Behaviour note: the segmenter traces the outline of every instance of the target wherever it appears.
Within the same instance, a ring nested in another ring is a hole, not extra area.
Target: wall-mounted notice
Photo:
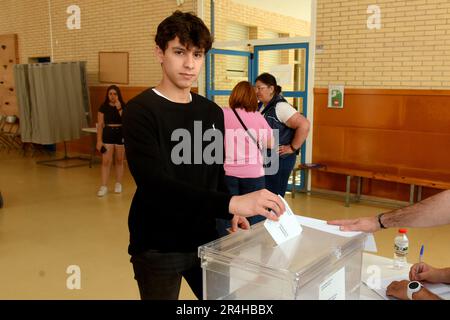
[[[99,82],[104,83],[127,84],[129,83],[128,74],[128,52],[99,52]]]
[[[293,83],[294,67],[293,65],[289,64],[279,64],[281,65],[276,65],[271,67],[270,69],[270,73],[276,78],[277,82],[277,84],[281,86],[286,85],[290,85]]]
[[[328,107],[331,108],[343,108],[344,106],[344,85],[329,85],[328,96]]]

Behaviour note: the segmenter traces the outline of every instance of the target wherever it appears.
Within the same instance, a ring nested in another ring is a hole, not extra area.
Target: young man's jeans
[[[140,294],[142,300],[177,300],[179,295],[182,275],[185,279],[194,293],[199,300],[203,299],[202,286],[202,271],[197,252],[191,252],[187,253],[181,252],[173,252],[165,253],[154,250],[149,250],[140,254],[132,256],[130,261],[133,265],[136,280],[138,283]]]
[[[270,191],[275,194],[280,195],[284,197],[287,188],[289,177],[294,167],[296,160],[296,154],[294,153],[285,158],[279,158],[279,168],[278,172],[274,175],[265,175],[265,187]]]
[[[242,195],[263,189],[264,189],[265,185],[265,180],[264,176],[257,178],[241,178],[230,176],[225,176],[225,182],[228,188],[231,195]],[[216,226],[220,237],[227,235],[228,233],[227,229],[231,227],[231,221],[223,219],[216,219]],[[264,220],[266,218],[260,215],[247,218],[251,225]]]

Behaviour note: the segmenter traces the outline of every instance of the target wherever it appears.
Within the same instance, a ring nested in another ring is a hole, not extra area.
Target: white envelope
[[[287,202],[282,198],[284,197],[279,196],[285,205],[286,209],[283,215],[280,216],[279,221],[274,221],[267,219],[265,220],[264,225],[267,230],[277,244],[278,245],[293,238],[297,236],[302,232],[302,228],[295,215],[290,208]]]

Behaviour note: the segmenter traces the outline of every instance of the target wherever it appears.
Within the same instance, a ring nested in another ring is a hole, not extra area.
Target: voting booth
[[[330,300],[359,299],[361,280],[362,257],[366,235],[361,233],[350,236],[344,236],[338,232],[329,232],[319,224],[314,222],[318,220],[303,217],[302,232],[298,236],[278,245],[264,227],[264,222],[257,223],[249,230],[241,230],[199,247],[199,256],[201,260],[203,272],[203,298],[210,300],[232,300],[236,299],[265,300],[277,299],[298,300]]]

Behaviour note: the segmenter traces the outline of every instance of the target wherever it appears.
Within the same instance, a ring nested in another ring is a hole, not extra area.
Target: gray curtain
[[[28,65],[23,64],[19,65],[17,63],[14,67],[14,74],[16,90],[17,100],[19,107],[20,128],[21,138],[23,142],[31,142],[32,140],[31,110],[31,106],[29,93]]]
[[[62,63],[46,63],[15,66],[15,75],[21,124],[22,141],[43,144],[51,144],[78,139],[81,135],[81,129],[87,126],[89,116],[89,97],[86,76],[86,62],[67,62]]]

